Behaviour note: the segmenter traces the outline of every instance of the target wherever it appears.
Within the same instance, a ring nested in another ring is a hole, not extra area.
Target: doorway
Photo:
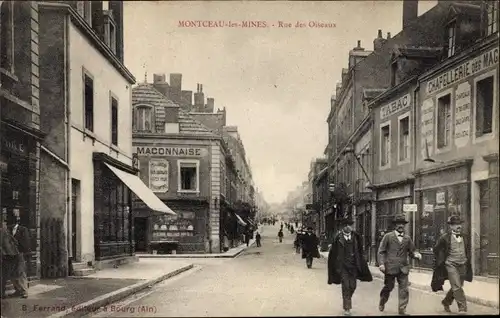
[[[135,217],[134,222],[134,231],[135,249],[136,251],[145,252],[147,251],[147,227],[148,223],[147,221],[147,217]]]

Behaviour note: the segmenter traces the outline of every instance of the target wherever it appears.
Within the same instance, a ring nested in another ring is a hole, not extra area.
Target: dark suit
[[[320,258],[319,249],[318,251],[319,240],[317,236],[313,233],[311,234],[307,233],[302,236],[302,259],[306,259],[306,263],[308,267],[312,265],[313,258]]]
[[[344,310],[350,310],[352,307],[351,299],[356,289],[357,278],[361,281],[368,282],[372,281],[373,279],[367,263],[363,255],[363,248],[361,242],[361,238],[359,234],[355,232],[351,232],[351,241],[347,242],[343,233],[338,233],[332,244],[328,257],[328,284],[341,284],[342,288],[343,306]]]
[[[16,291],[21,294],[26,294],[28,290],[27,268],[26,263],[31,256],[31,243],[29,230],[25,227],[21,225],[18,225],[17,229],[14,235],[13,235],[17,242],[20,256],[18,267],[18,273],[17,278],[13,280],[13,284]]]
[[[17,268],[20,254],[17,245],[17,243],[14,238],[6,228],[0,228],[0,238],[1,248],[0,250],[2,262],[1,285],[1,294],[3,298],[5,295],[6,284],[8,280],[14,280],[17,276]]]
[[[410,266],[408,258],[414,258],[415,247],[413,241],[408,235],[404,234],[401,243],[398,238],[394,230],[389,233],[385,234],[380,243],[378,252],[379,256],[379,264],[385,266],[384,279],[384,286],[380,293],[380,305],[385,305],[389,298],[391,292],[394,288],[396,278],[398,282],[399,292],[399,310],[404,312],[409,300],[408,281],[408,277]]]

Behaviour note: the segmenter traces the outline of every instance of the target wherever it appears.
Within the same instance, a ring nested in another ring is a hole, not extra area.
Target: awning
[[[242,218],[237,214],[235,212],[235,215],[239,224],[243,226],[246,226],[246,222],[244,222]]]
[[[135,175],[129,173],[114,167],[106,163],[105,164],[122,182],[144,202],[148,207],[154,211],[166,214],[176,215],[177,214],[167,206],[144,184],[140,178]]]

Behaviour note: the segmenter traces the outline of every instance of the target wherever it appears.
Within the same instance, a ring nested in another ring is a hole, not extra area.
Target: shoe
[[[351,316],[351,314],[350,310],[344,310],[344,314],[343,312],[344,316]]]
[[[398,313],[399,315],[408,316],[410,315],[406,313],[405,310],[399,310]]]
[[[451,313],[450,305],[446,304],[442,302],[442,304],[444,308],[445,312],[450,313]]]
[[[385,307],[385,305],[384,304],[380,304],[379,307],[379,311],[382,312],[384,311]]]
[[[467,310],[459,310],[458,315],[467,315]]]

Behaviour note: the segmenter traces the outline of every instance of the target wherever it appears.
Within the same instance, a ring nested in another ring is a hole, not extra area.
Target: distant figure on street
[[[307,268],[312,268],[313,258],[320,258],[319,249],[318,251],[319,240],[317,236],[313,232],[313,227],[307,227],[307,233],[302,236],[302,259],[306,259]]]
[[[6,298],[6,284],[9,279],[13,284],[19,275],[18,267],[20,258],[20,254],[17,242],[7,227],[6,223],[2,222],[2,227],[0,230],[0,240],[1,248],[0,252],[1,256],[1,299]]]
[[[433,250],[435,259],[435,265],[431,285],[433,292],[443,290],[444,280],[449,280],[451,288],[447,293],[442,303],[446,312],[451,312],[450,305],[456,300],[459,312],[462,313],[467,313],[467,300],[463,289],[464,281],[472,282],[473,278],[471,263],[469,240],[468,236],[462,234],[462,221],[458,215],[453,215],[448,218],[448,223],[450,227],[450,232],[443,234],[437,241]]]
[[[261,247],[261,236],[259,232],[257,230],[255,238],[257,247]]]
[[[284,237],[283,232],[281,228],[278,233],[279,242],[282,243],[283,237],[283,235]]]
[[[251,230],[247,230],[247,232],[245,234],[245,242],[248,247],[249,245],[249,243],[252,236],[252,234]]]
[[[298,221],[295,222],[295,227],[298,228]]]
[[[379,267],[380,271],[384,273],[384,286],[380,293],[379,311],[383,312],[391,292],[394,288],[396,278],[398,282],[399,296],[399,306],[398,310],[400,315],[405,315],[406,308],[409,301],[408,278],[410,267],[408,257],[417,259],[421,259],[420,253],[416,252],[414,244],[410,236],[404,233],[405,227],[408,222],[405,218],[404,214],[394,216],[393,223],[396,229],[384,235],[380,244],[378,251],[380,264]]]
[[[300,252],[301,246],[302,235],[303,233],[299,230],[298,229],[296,236],[296,237],[294,241],[294,246],[297,254],[301,253]]]
[[[339,222],[343,227],[342,232],[336,235],[332,244],[328,257],[328,284],[341,284],[343,303],[344,315],[350,316],[352,307],[352,298],[357,286],[357,279],[364,282],[371,282],[373,279],[367,263],[364,257],[362,240],[360,235],[352,230],[353,220],[345,218]]]
[[[294,232],[294,228],[293,225],[291,225],[290,230],[291,234],[295,233]]]

